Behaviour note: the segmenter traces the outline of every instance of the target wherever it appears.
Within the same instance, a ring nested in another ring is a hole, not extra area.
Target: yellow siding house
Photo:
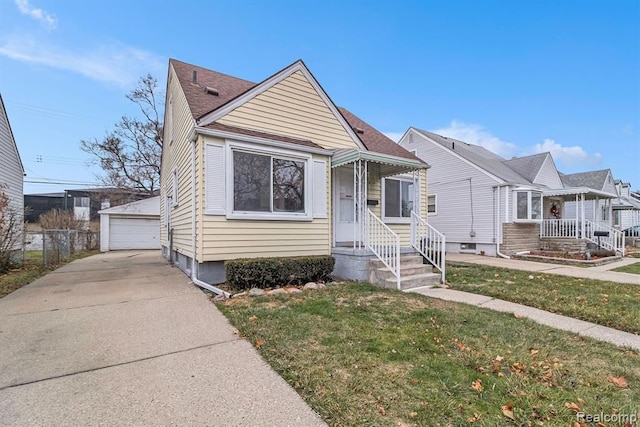
[[[427,236],[418,232],[426,225],[427,164],[346,110],[336,107],[302,61],[297,61],[258,84],[172,59],[168,71],[161,177],[161,242],[164,255],[191,276],[195,283],[216,290],[214,285],[225,282],[224,261],[240,258],[335,255],[337,276],[358,279],[369,279],[367,263],[375,255],[400,278],[398,253],[423,249]],[[353,257],[361,257],[361,264],[353,264]]]

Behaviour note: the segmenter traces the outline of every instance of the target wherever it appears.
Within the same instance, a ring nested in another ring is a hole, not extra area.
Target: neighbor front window
[[[430,214],[437,214],[437,195],[433,194],[427,196],[427,213]]]
[[[394,179],[384,179],[384,218],[409,218],[414,205],[413,194],[414,190],[413,183],[409,181]]]
[[[234,205],[234,211],[238,212],[292,213],[305,213],[305,172],[306,162],[302,160],[287,159],[269,155],[252,153],[240,151],[233,151],[234,179],[233,187]]]
[[[531,191],[516,191],[516,219],[522,221],[539,221],[542,217],[542,193]]]

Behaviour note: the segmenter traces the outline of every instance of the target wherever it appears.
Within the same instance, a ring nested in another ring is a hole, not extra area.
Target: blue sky
[[[101,138],[123,114],[136,113],[125,97],[140,76],[149,72],[164,84],[169,57],[258,82],[301,57],[337,105],[344,106],[396,140],[410,125],[485,146],[507,158],[551,150],[558,168],[565,173],[611,168],[615,178],[631,182],[634,189],[640,188],[640,2],[636,0],[590,1],[375,1],[244,1],[210,2],[106,1],[0,0],[0,88],[27,173],[25,193],[53,192],[95,183],[97,168],[85,166],[90,157],[79,149],[81,139]]]

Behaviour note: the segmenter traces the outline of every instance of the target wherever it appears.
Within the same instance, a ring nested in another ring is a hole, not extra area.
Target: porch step
[[[401,274],[401,277],[413,276],[419,274],[429,273],[432,272],[432,266],[427,264],[401,264],[400,270]],[[393,274],[386,266],[381,268],[377,268],[376,271],[378,278],[382,280],[391,279],[395,279]]]
[[[404,277],[401,275],[400,285],[402,290],[412,289],[419,287],[431,287],[439,285],[441,280],[441,275],[438,273],[423,273]],[[384,288],[396,288],[396,278],[386,279]]]
[[[422,265],[422,256],[418,254],[401,254],[400,258],[400,262],[401,268],[406,265]],[[370,263],[372,267],[377,268],[385,268],[384,263],[377,258],[371,258]]]
[[[417,287],[430,286],[434,286],[440,284],[441,278],[441,273],[433,271],[433,266],[429,264],[423,264],[423,260],[422,255],[411,253],[409,254],[401,254],[400,259],[400,281],[401,289],[409,289]],[[372,258],[369,263],[369,281],[373,284],[386,288],[396,289],[397,281],[393,273],[377,258]]]

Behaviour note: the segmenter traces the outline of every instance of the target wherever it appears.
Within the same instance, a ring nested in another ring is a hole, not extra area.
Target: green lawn
[[[99,251],[90,251],[77,253],[63,260],[60,265],[50,267],[46,269],[42,269],[42,253],[39,251],[27,251],[24,255],[24,263],[22,267],[8,271],[9,272],[0,275],[0,298],[1,298],[18,289],[28,284],[49,272],[71,261],[96,254]]]
[[[474,425],[483,426],[522,425],[572,426],[578,410],[591,414],[640,411],[640,353],[622,349],[536,324],[526,319],[471,306],[440,301],[422,296],[350,283],[302,293],[228,300],[218,305],[243,336],[254,345],[265,359],[331,426],[453,426]]]
[[[447,266],[447,280],[450,288],[494,297],[530,306],[640,335],[640,286],[603,281],[568,277],[564,276],[505,269],[472,264],[454,263]]]
[[[618,267],[618,268],[611,270],[613,271],[629,273],[636,274],[640,274],[640,261],[626,266]]]

